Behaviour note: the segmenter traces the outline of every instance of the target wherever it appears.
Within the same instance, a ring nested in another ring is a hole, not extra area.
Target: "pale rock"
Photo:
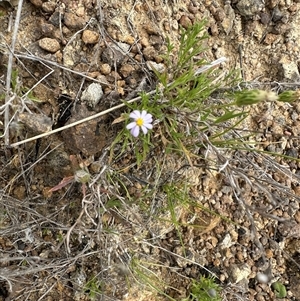
[[[81,101],[86,103],[89,107],[93,107],[92,108],[96,106],[102,97],[103,95],[103,91],[101,85],[97,83],[92,83],[84,90],[81,97]]]
[[[84,30],[82,35],[82,39],[85,44],[96,44],[99,40],[99,34],[97,32],[90,30]]]
[[[59,43],[56,39],[48,38],[44,38],[38,41],[38,43],[39,47],[49,52],[53,53],[57,52],[60,48],[60,44]]]

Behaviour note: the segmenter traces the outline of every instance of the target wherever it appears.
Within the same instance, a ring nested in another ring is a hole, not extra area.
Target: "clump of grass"
[[[99,296],[101,296],[103,293],[103,283],[96,277],[92,277],[85,285],[84,289],[84,293],[88,296],[90,301],[98,300]]]
[[[190,162],[189,154],[199,136],[209,136],[209,142],[215,145],[230,148],[237,148],[244,142],[242,138],[232,137],[231,133],[248,117],[249,111],[245,107],[262,102],[272,102],[276,101],[287,102],[292,102],[299,98],[299,93],[295,91],[286,91],[278,95],[274,92],[255,89],[237,89],[238,78],[237,73],[233,71],[225,73],[208,67],[210,63],[205,60],[205,49],[202,42],[208,38],[205,29],[205,21],[193,25],[186,30],[182,30],[180,44],[175,61],[170,61],[173,56],[174,47],[169,41],[167,45],[167,52],[163,57],[168,67],[161,73],[153,68],[158,81],[155,93],[142,93],[140,102],[126,103],[130,110],[144,110],[153,115],[155,136],[150,132],[136,140],[130,135],[129,131],[125,129],[119,133],[113,144],[121,143],[122,147],[118,154],[119,155],[126,151],[128,146],[133,149],[138,165],[144,160],[149,152],[159,141],[163,143],[167,151],[176,151],[186,156]],[[121,119],[124,120],[128,119],[128,113],[124,113]]]
[[[166,147],[167,151],[178,151],[188,156],[188,152],[185,145],[188,138],[191,140],[198,135],[199,127],[201,131],[208,130],[209,125],[220,123],[232,118],[243,116],[243,113],[235,113],[236,108],[230,109],[235,103],[225,104],[208,103],[208,99],[210,95],[223,85],[232,84],[236,79],[234,73],[221,76],[222,80],[218,80],[219,72],[208,68],[204,73],[200,70],[205,66],[209,66],[209,63],[203,58],[205,50],[203,47],[203,41],[208,37],[205,31],[205,22],[201,22],[186,30],[182,30],[181,39],[176,62],[170,62],[169,59],[172,55],[174,48],[172,44],[168,43],[167,48],[167,52],[164,58],[169,67],[163,73],[159,73],[157,70],[153,69],[158,79],[158,84],[155,93],[148,94],[144,93],[141,94],[141,101],[138,103],[126,103],[131,110],[145,110],[155,118],[154,125],[156,133],[155,141],[162,141]],[[123,153],[129,145],[134,151],[138,164],[145,159],[150,150],[155,144],[153,137],[150,133],[137,139],[133,138],[125,128],[117,137],[113,145],[119,142],[123,145],[119,154]],[[124,114],[123,119],[129,118],[127,114]]]
[[[133,149],[138,165],[145,159],[150,150],[160,142],[162,142],[167,152],[178,152],[184,155],[191,164],[190,153],[194,151],[195,142],[201,136],[209,136],[210,143],[218,146],[222,143],[222,147],[233,147],[240,143],[239,139],[229,140],[228,135],[248,116],[248,112],[241,106],[257,103],[265,99],[274,99],[274,92],[254,91],[240,91],[227,93],[227,98],[223,96],[221,102],[219,90],[223,87],[227,89],[237,84],[238,78],[235,72],[221,72],[209,67],[210,63],[205,60],[205,50],[203,46],[203,41],[208,38],[205,29],[205,22],[201,22],[181,32],[181,39],[176,62],[170,60],[174,51],[173,45],[169,42],[167,46],[167,53],[163,56],[168,67],[161,73],[154,69],[158,82],[155,93],[142,93],[140,102],[126,103],[130,110],[145,110],[153,116],[155,136],[150,131],[145,135],[140,135],[139,139],[133,138],[127,129],[122,130],[113,142],[112,150],[117,143],[122,145],[118,152],[119,157],[129,148]],[[124,113],[121,120],[127,120],[130,113]],[[218,95],[217,99],[211,98],[214,94]]]

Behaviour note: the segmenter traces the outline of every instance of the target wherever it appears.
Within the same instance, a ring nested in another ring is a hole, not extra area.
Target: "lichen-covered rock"
[[[265,5],[264,5],[263,1],[259,0],[240,0],[236,5],[236,6],[238,10],[241,15],[249,18],[252,17],[257,14],[263,9]]]
[[[127,43],[118,42],[118,43],[110,45],[109,46],[108,48],[104,49],[104,51],[102,53],[101,58],[103,62],[109,64],[110,66],[114,66],[115,63],[118,66],[120,66],[123,62],[125,59],[127,54],[129,53],[130,45],[126,44]]]
[[[97,83],[92,83],[84,90],[81,97],[81,101],[86,103],[89,107],[94,108],[98,103],[102,97],[103,95],[103,91],[101,85]]]

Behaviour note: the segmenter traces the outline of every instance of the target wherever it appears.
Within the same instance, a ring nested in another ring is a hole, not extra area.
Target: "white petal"
[[[132,111],[134,112],[131,112],[129,116],[134,119],[136,119],[140,118],[141,114],[140,111],[136,110]]]
[[[142,126],[144,126],[148,129],[152,129],[153,127],[154,126],[150,123],[146,123]]]
[[[149,113],[148,112],[144,118],[146,121],[148,119],[152,119],[152,115]]]
[[[142,109],[141,116],[140,117],[144,119],[147,114],[147,111],[143,110]]]
[[[139,135],[140,127],[138,126],[134,127],[131,129],[131,134],[135,137],[137,137]]]
[[[152,115],[148,114],[147,115],[144,119],[144,122],[147,123],[152,123],[153,121]],[[151,116],[148,116],[149,115]]]
[[[136,122],[133,122],[129,123],[126,127],[127,129],[131,129],[136,126]]]
[[[148,129],[143,125],[142,124],[141,128],[144,134],[146,134],[148,131]]]

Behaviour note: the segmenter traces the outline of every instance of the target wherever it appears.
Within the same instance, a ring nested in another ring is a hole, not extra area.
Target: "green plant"
[[[193,280],[193,281],[190,288],[190,295],[186,298],[181,300],[184,301],[220,301],[222,300],[220,295],[221,287],[217,284],[215,283],[215,279],[212,277],[208,277],[200,276],[200,280]]]
[[[277,281],[273,283],[272,282],[272,286],[271,284],[273,290],[274,290],[276,297],[281,298],[285,298],[287,294],[286,289],[286,288],[281,282]]]
[[[101,281],[95,277],[93,277],[85,284],[84,291],[88,295],[91,301],[96,300],[97,300],[97,297],[103,292],[102,285]]]
[[[159,266],[159,264],[153,262],[143,261],[136,258],[132,258],[131,263],[131,269],[135,278],[137,282],[147,286],[148,287],[154,290],[160,294],[165,296],[166,297],[170,300],[174,301],[176,300],[167,295],[164,291],[164,286],[166,286],[166,283],[153,272],[154,268]]]
[[[20,97],[21,97],[26,95],[29,100],[36,102],[41,102],[39,99],[34,96],[33,90],[32,90],[25,86],[23,86],[21,81],[20,80],[19,76],[19,72],[17,69],[13,69],[12,71],[11,80],[11,87],[13,92]]]
[[[168,66],[162,73],[153,68],[158,80],[157,89],[151,93],[142,93],[140,96],[140,101],[131,103],[125,102],[131,111],[139,110],[140,111],[144,110],[151,114],[155,121],[153,130],[144,135],[139,136],[138,138],[132,137],[127,128],[120,132],[113,143],[111,150],[112,157],[115,145],[121,143],[121,149],[118,150],[118,156],[122,155],[128,148],[133,149],[138,165],[145,160],[147,155],[151,149],[157,145],[157,141],[162,141],[166,147],[167,152],[179,152],[185,155],[189,159],[189,153],[194,145],[193,139],[199,135],[199,131],[211,131],[212,127],[217,126],[231,119],[237,118],[242,119],[247,115],[239,109],[234,102],[226,103],[215,103],[208,100],[212,93],[222,86],[233,84],[236,80],[236,75],[232,72],[227,75],[221,76],[221,80],[217,80],[220,74],[216,71],[209,67],[209,63],[203,58],[205,50],[203,46],[203,41],[209,37],[205,31],[205,20],[181,32],[181,42],[174,62],[170,60],[174,55],[174,47],[169,41],[167,45],[167,53],[163,56]],[[214,137],[218,138],[230,130],[226,129],[223,134],[218,126],[217,133]],[[129,119],[129,113],[125,113],[118,122]],[[156,132],[155,139],[153,133]]]
[[[167,52],[163,57],[168,67],[162,73],[153,68],[158,81],[156,90],[149,93],[142,93],[139,102],[125,103],[131,111],[136,110],[144,110],[151,114],[155,120],[153,130],[136,138],[131,135],[128,129],[121,131],[112,144],[111,153],[112,157],[114,145],[121,143],[121,148],[118,152],[119,157],[129,148],[133,150],[138,165],[145,160],[150,150],[157,145],[157,141],[164,143],[167,152],[180,152],[190,161],[190,154],[196,146],[201,148],[201,144],[195,144],[195,139],[204,135],[209,136],[209,142],[214,145],[234,149],[238,149],[250,135],[238,138],[232,137],[232,133],[243,121],[250,112],[243,107],[265,101],[275,101],[292,102],[299,98],[299,91],[286,91],[278,95],[274,92],[255,89],[236,90],[234,86],[239,82],[236,72],[232,71],[227,74],[214,70],[204,58],[205,49],[202,42],[208,37],[205,31],[205,21],[193,25],[186,30],[182,29],[180,45],[176,55],[177,59],[171,60],[174,55],[174,46],[168,41]],[[214,93],[220,96],[219,90],[225,87],[228,92],[221,94],[222,101],[216,101],[210,97]],[[129,113],[124,113],[119,121],[129,120]]]

